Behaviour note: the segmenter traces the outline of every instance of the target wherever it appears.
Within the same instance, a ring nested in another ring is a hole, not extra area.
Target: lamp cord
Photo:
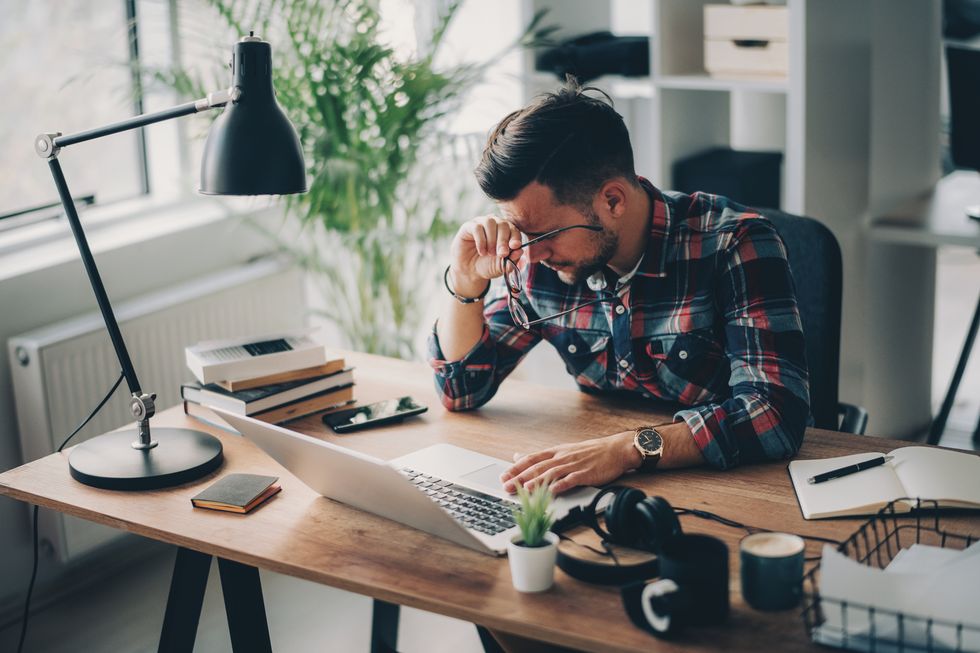
[[[38,569],[39,555],[38,514],[39,509],[36,504],[33,508],[33,516],[32,520],[33,526],[32,534],[33,550],[33,559],[32,572],[25,602],[18,645],[16,653],[22,653],[28,626],[30,604]],[[120,372],[120,376],[98,405],[74,430],[62,443],[56,451],[60,453],[72,438],[86,426],[89,422],[109,400],[126,376]]]

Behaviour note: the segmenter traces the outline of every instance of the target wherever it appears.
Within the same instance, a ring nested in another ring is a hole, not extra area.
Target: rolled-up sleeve
[[[809,415],[809,391],[804,339],[792,277],[787,260],[785,246],[770,222],[760,219],[745,220],[733,234],[732,241],[722,254],[715,285],[715,297],[724,320],[725,348],[730,364],[730,398],[721,402],[704,404],[677,412],[673,419],[686,422],[707,463],[722,470],[744,463],[793,457],[801,445]]]
[[[493,397],[502,381],[508,376],[523,358],[542,338],[536,329],[526,330],[514,323],[507,306],[506,289],[499,281],[494,283],[484,305],[484,314],[486,325],[479,341],[464,357],[456,361],[446,361],[440,345],[436,328],[431,333],[428,340],[428,360],[435,373],[435,387],[444,406],[451,411],[471,410],[481,406]]]

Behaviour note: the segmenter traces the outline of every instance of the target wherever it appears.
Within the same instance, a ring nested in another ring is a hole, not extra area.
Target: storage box
[[[705,70],[714,77],[739,78],[786,78],[789,67],[789,17],[788,8],[784,6],[756,6],[704,5],[704,30],[705,38],[704,61]]]
[[[702,192],[722,195],[738,203],[755,208],[779,208],[782,154],[778,152],[760,152],[736,151],[729,148],[713,148],[675,161],[672,169],[674,189],[685,193]]]

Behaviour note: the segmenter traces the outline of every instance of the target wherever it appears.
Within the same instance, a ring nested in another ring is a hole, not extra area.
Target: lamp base
[[[72,477],[87,485],[112,490],[140,490],[170,487],[197,479],[216,469],[223,461],[222,446],[218,439],[207,433],[187,429],[162,428],[152,430],[158,445],[150,450],[136,450],[130,445],[139,439],[137,431],[129,430],[109,433],[88,440],[74,447],[69,455],[69,466]]]

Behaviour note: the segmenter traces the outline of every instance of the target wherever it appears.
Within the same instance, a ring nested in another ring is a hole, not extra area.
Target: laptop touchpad
[[[460,478],[468,484],[475,486],[481,486],[492,490],[498,492],[502,491],[502,484],[500,480],[500,476],[509,469],[509,465],[498,463],[492,463],[483,467],[463,475]]]

